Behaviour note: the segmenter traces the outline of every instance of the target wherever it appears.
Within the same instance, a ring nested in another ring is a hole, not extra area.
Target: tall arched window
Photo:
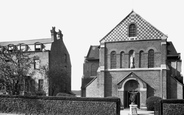
[[[121,69],[124,65],[123,61],[124,57],[124,53],[123,50],[120,54],[120,67]]]
[[[135,68],[135,53],[132,49],[129,53],[129,67],[131,68]]]
[[[139,53],[139,68],[142,68],[143,66],[143,57],[144,53],[145,52],[141,51]]]
[[[148,68],[153,68],[154,66],[154,50],[152,49],[151,48],[148,52]]]
[[[128,33],[129,37],[135,37],[136,35],[136,25],[133,23],[129,25],[129,35]]]
[[[114,51],[112,51],[110,55],[110,61],[111,65],[110,68],[116,68],[116,52]]]

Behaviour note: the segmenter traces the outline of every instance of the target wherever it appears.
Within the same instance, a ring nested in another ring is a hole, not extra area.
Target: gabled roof
[[[131,78],[135,78],[140,80],[145,84],[149,84],[143,80],[134,73],[132,72],[130,72],[130,73],[126,75],[127,76],[122,79],[118,80],[117,86],[118,85],[120,88],[122,84],[126,79]]]
[[[114,28],[103,38],[99,41],[102,42],[111,42],[122,41],[143,40],[158,39],[162,39],[162,37],[167,38],[167,36],[165,35],[160,31],[153,26],[145,20],[139,15],[133,11],[125,18]],[[132,23],[136,24],[137,30],[137,36],[133,38],[132,37],[128,37],[128,26]]]
[[[86,57],[87,60],[92,59],[99,59],[99,46],[90,46],[90,48]]]

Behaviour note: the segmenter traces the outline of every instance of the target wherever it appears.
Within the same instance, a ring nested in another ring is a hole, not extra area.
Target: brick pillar
[[[164,36],[161,43],[161,64],[160,79],[160,86],[161,90],[160,91],[161,97],[166,99],[167,97],[167,76],[166,72],[167,66],[166,67],[167,53],[167,40]]]
[[[104,80],[105,76],[105,71],[106,65],[105,61],[106,61],[105,57],[106,59],[105,52],[105,43],[103,42],[100,43],[99,59],[99,64],[98,75],[97,84],[99,95],[100,97],[104,97],[105,95],[105,90],[104,92],[105,88],[105,83],[104,85],[105,82],[105,78]]]
[[[124,91],[120,89],[118,91],[118,97],[120,98],[121,102],[121,106],[124,106]]]
[[[147,94],[147,89],[145,87],[144,89],[140,90],[140,108],[142,109],[146,108],[146,104]]]

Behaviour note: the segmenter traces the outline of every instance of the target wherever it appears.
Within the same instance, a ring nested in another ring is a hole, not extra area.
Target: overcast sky
[[[23,40],[34,39],[47,38],[51,38],[50,31],[53,25],[54,27],[55,25],[57,32],[60,28],[63,34],[65,44],[70,54],[71,61],[72,65],[72,90],[79,90],[81,86],[81,80],[83,73],[83,67],[84,57],[86,56],[89,49],[90,45],[99,45],[99,41],[122,20],[133,10],[151,24],[159,30],[168,36],[168,41],[172,41],[176,49],[181,55],[182,60],[184,60],[184,47],[183,43],[184,35],[183,37],[184,29],[184,0],[0,0],[0,41]]]

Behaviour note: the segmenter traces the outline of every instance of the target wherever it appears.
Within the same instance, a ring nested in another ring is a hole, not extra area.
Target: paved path
[[[153,111],[149,111],[143,110],[138,109],[138,115],[154,115],[154,112]],[[121,112],[121,115],[128,115],[129,113],[129,109],[123,109],[125,110],[121,110],[120,114]]]

